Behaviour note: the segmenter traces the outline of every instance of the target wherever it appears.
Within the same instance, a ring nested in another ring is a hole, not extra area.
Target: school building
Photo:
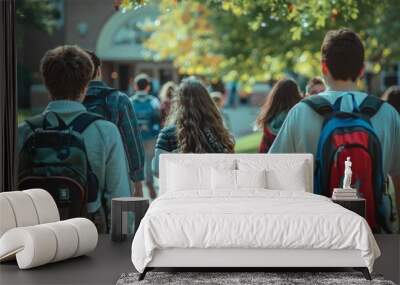
[[[157,6],[147,5],[137,9],[115,12],[112,0],[53,0],[57,13],[57,17],[54,31],[49,34],[29,26],[17,27],[17,31],[21,37],[18,51],[19,79],[19,95],[20,107],[36,109],[45,106],[48,101],[47,93],[40,79],[39,68],[40,59],[47,50],[62,44],[75,44],[87,49],[94,50],[103,62],[103,78],[107,83],[116,88],[129,92],[131,81],[136,74],[144,72],[153,78],[155,85],[160,85],[169,80],[178,80],[178,74],[171,61],[154,61],[151,52],[143,48],[143,42],[150,36],[150,32],[143,31],[142,27],[147,24],[155,23],[159,14]]]

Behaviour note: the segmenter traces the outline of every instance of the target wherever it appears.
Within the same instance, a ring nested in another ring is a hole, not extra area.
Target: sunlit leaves
[[[237,80],[249,83],[281,76],[287,71],[291,71],[308,76],[319,74],[319,49],[326,31],[342,27],[349,27],[359,33],[366,47],[367,71],[378,72],[384,65],[400,59],[400,22],[397,17],[400,13],[400,1],[396,0],[232,0],[202,0],[184,1],[160,0],[162,13],[159,19],[159,25],[154,29],[154,33],[146,44],[148,48],[156,51],[158,59],[173,59],[180,72],[188,74],[199,74],[211,77],[222,77],[229,80]],[[142,5],[147,2],[130,0],[136,5]]]

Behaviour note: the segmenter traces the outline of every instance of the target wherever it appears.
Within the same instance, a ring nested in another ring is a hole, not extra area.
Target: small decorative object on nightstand
[[[351,170],[352,163],[350,157],[347,157],[345,163],[345,167],[343,183],[343,188],[334,188],[332,196],[332,201],[356,213],[365,218],[366,200],[359,197],[357,189],[351,188],[352,174],[352,168]]]
[[[365,218],[366,216],[366,201],[364,198],[360,198],[344,199],[346,198],[340,199],[336,199],[332,198],[332,201],[337,204],[341,205],[343,207],[356,213]]]
[[[149,199],[138,197],[123,197],[119,198],[113,198],[111,208],[111,237],[112,241],[121,241],[125,240],[128,230],[128,212],[133,212],[135,216],[135,228],[134,232],[135,234],[139,226],[140,222],[144,216],[149,206]]]

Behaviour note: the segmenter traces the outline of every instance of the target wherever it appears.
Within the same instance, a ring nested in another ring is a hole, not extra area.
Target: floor
[[[96,250],[87,256],[83,256],[68,260],[28,270],[19,270],[15,262],[11,262],[0,265],[0,285],[19,284],[115,284],[122,273],[135,271],[130,259],[130,251],[131,243],[129,240],[121,243],[115,243],[111,241],[108,235],[101,235]]]
[[[97,249],[89,255],[29,270],[19,270],[15,262],[11,262],[0,265],[0,285],[19,284],[115,284],[121,274],[134,271],[130,258],[130,240],[120,243],[111,242],[108,236],[101,235]],[[383,274],[385,278],[400,284],[400,235],[377,235],[376,239],[381,249],[383,257],[379,258],[376,262],[374,272]]]

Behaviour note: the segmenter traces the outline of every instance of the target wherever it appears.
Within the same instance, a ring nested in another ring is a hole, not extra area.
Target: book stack
[[[333,194],[332,195],[332,199],[339,200],[346,200],[357,199],[359,198],[357,189],[350,189],[334,188]]]

